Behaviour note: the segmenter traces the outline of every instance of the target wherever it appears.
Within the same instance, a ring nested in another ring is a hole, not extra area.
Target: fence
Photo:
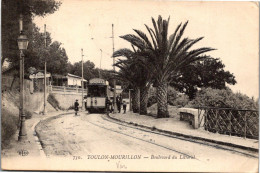
[[[238,110],[230,108],[223,108],[201,107],[197,107],[197,108],[199,112],[199,116],[201,117],[199,122],[200,126],[204,126],[204,129],[211,132],[236,136],[247,138],[249,138],[258,139],[259,129],[259,116],[258,111],[254,110]]]
[[[63,86],[55,86],[49,85],[48,88],[49,93],[82,93],[82,89],[80,88],[67,87]],[[87,93],[87,89],[83,89],[83,93],[85,94]]]

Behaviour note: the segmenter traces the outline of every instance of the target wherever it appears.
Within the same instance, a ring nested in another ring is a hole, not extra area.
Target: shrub
[[[176,100],[178,96],[178,92],[172,87],[168,87],[168,90],[167,95],[168,93],[167,97],[167,101],[170,105],[174,105],[174,101]]]
[[[183,94],[180,93],[176,91],[173,87],[169,87],[168,90],[168,97],[167,97],[169,105],[181,107],[183,107],[188,104],[189,100],[189,97],[187,95]]]
[[[240,136],[245,136],[251,138],[258,139],[258,134],[259,128],[258,121],[258,114],[250,111],[240,111],[236,109],[249,110],[258,110],[257,104],[254,100],[243,94],[239,93],[233,93],[231,89],[221,89],[223,90],[208,88],[204,89],[196,93],[195,99],[190,103],[193,107],[202,106],[224,108],[232,108],[230,109],[221,109],[223,111],[219,112],[220,109],[213,109],[206,114],[205,118],[205,122],[208,124],[204,126],[207,131],[213,132],[217,132],[221,134],[226,134]],[[247,124],[248,128],[246,128],[246,135],[243,127]]]
[[[67,109],[70,110],[74,110],[74,105],[72,105]]]
[[[188,104],[189,100],[188,96],[184,94],[182,94],[178,92],[172,87],[168,87],[168,90],[167,101],[169,105],[183,107]],[[157,103],[157,97],[154,95],[148,98],[148,102],[147,107],[151,107],[153,104]]]
[[[56,109],[61,109],[61,108],[58,101],[53,94],[49,94],[48,98],[47,99],[48,102]]]
[[[32,113],[29,111],[25,109],[24,111],[25,117],[25,119],[31,119],[32,117]]]
[[[194,107],[199,106],[218,107],[226,108],[243,109],[258,109],[257,104],[254,100],[243,94],[239,93],[233,93],[231,89],[221,89],[223,90],[208,88],[203,88],[203,89],[197,92],[195,98],[190,103],[190,105]]]
[[[13,114],[12,112],[8,112],[7,110],[3,109],[2,108],[1,117],[2,117],[1,120],[1,143],[3,148],[5,148],[8,144],[10,139],[15,133],[18,128],[19,124],[19,120],[18,116]]]
[[[184,95],[178,95],[178,96],[175,100],[173,104],[173,106],[183,107],[187,105],[189,102],[189,97],[187,95],[183,94]]]

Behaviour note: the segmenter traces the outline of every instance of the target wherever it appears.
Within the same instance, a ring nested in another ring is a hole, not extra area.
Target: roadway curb
[[[38,120],[40,121],[35,122],[32,127],[31,129],[33,130],[33,134],[35,142],[38,147],[40,154],[40,156],[45,157],[46,157],[45,153],[44,152],[41,144],[38,135],[37,137],[36,129],[35,128],[37,124],[38,126],[38,123],[42,120]]]
[[[197,140],[209,142],[222,145],[238,148],[245,150],[256,152],[260,151],[259,150],[258,148],[249,147],[241,145],[235,144],[232,143],[219,141],[206,138],[194,136],[184,134],[176,132],[164,130],[153,127],[151,127],[139,124],[134,122],[130,122],[124,121],[120,119],[113,117],[112,117],[109,115],[107,115],[109,118],[119,122],[128,124],[133,126],[137,126],[139,127],[148,129],[152,131],[156,131],[167,134],[171,135],[180,136],[185,138]]]
[[[72,113],[74,112],[69,112],[67,113],[63,113],[56,115],[48,117],[46,117],[40,120],[34,124],[32,128],[34,131],[34,135],[36,143],[37,144],[40,151],[40,154],[45,156],[46,157],[48,156],[46,155],[42,146],[43,146],[40,135],[39,134],[36,129],[39,124],[43,122],[51,120],[57,118],[57,117],[67,115]]]

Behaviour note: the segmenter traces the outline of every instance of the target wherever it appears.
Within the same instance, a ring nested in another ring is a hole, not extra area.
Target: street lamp
[[[24,141],[27,137],[25,126],[25,122],[24,105],[24,57],[23,50],[26,50],[29,42],[27,37],[24,33],[23,28],[23,19],[21,14],[19,21],[20,29],[20,33],[17,40],[18,44],[18,47],[20,51],[20,108],[19,112],[20,116],[20,127],[19,132],[18,141]]]

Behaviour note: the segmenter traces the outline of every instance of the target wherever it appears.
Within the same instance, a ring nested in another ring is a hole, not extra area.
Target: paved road
[[[81,116],[75,116],[71,114],[62,116],[42,123],[37,126],[37,130],[40,136],[45,154],[50,157],[58,156],[67,157],[73,157],[83,159],[101,159],[109,161],[114,159],[129,160],[134,160],[140,163],[144,163],[147,161],[151,161],[160,163],[163,161],[168,164],[169,160],[173,163],[183,164],[187,166],[186,164],[205,168],[215,166],[215,171],[226,170],[239,170],[247,168],[257,169],[258,159],[238,153],[209,146],[178,139],[164,136],[136,129],[134,126],[127,126],[113,121],[109,119],[104,115],[100,114],[93,114],[81,113]]]

